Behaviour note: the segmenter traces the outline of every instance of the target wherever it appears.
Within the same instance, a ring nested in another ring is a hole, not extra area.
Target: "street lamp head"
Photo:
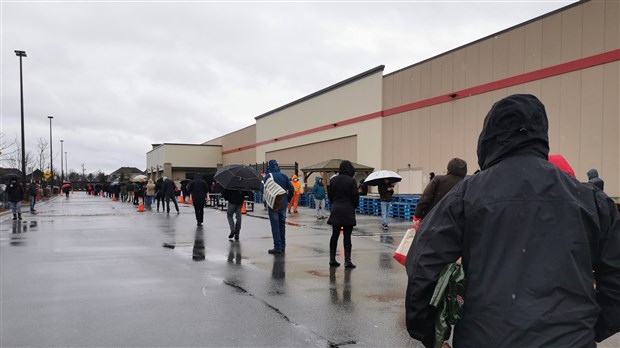
[[[50,120],[54,118],[53,116],[47,116]]]
[[[24,51],[18,50],[16,50],[14,51],[17,56],[23,57],[27,57],[26,52]]]

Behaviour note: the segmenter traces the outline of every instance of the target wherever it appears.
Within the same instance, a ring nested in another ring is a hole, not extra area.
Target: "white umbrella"
[[[399,174],[393,171],[387,170],[380,170],[370,174],[364,181],[365,184],[369,186],[374,186],[378,185],[383,182],[384,179],[388,179],[392,183],[401,182],[402,178]]]

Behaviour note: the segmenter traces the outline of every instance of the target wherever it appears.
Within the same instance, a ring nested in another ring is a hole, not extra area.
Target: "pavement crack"
[[[347,341],[339,343],[329,342],[329,347],[332,348],[337,348],[342,347],[348,345],[352,345],[357,344],[357,342],[352,340],[353,341]]]
[[[224,284],[232,287],[239,292],[246,294],[261,302],[266,306],[274,311],[288,323],[292,325],[299,330],[307,334],[320,338],[318,339],[325,342],[328,347],[339,347],[343,345],[351,344],[355,344],[355,341],[350,341],[341,343],[337,343],[333,342],[319,334],[306,327],[291,320],[289,317],[276,307],[270,304],[266,301],[257,297],[241,286],[233,282],[223,280]]]

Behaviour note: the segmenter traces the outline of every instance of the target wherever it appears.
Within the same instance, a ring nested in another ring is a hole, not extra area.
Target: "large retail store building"
[[[578,179],[585,182],[588,169],[596,168],[605,182],[605,191],[612,197],[620,197],[620,0],[579,2],[384,76],[382,65],[255,117],[255,124],[201,144],[158,144],[147,155],[147,172],[154,177],[165,175],[180,180],[194,172],[229,164],[253,164],[275,159],[282,163],[298,162],[300,168],[331,159],[345,159],[377,169],[387,169],[399,172],[405,178],[398,186],[398,193],[419,193],[425,187],[427,172],[444,173],[449,159],[459,157],[467,160],[470,175],[477,169],[476,147],[483,120],[492,104],[503,97],[517,93],[535,94],[545,104],[550,124],[549,132],[551,153],[562,154],[574,168]]]

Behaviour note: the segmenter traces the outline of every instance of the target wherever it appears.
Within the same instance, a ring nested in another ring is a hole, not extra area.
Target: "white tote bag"
[[[401,242],[392,257],[401,264],[405,266],[406,257],[409,250],[411,246],[416,233],[417,233],[417,228],[419,228],[419,224],[416,224],[407,230]]]
[[[284,189],[273,180],[273,176],[270,172],[270,177],[265,181],[264,185],[263,196],[265,201],[270,208],[274,210],[280,210],[282,207],[282,202],[286,192]]]

